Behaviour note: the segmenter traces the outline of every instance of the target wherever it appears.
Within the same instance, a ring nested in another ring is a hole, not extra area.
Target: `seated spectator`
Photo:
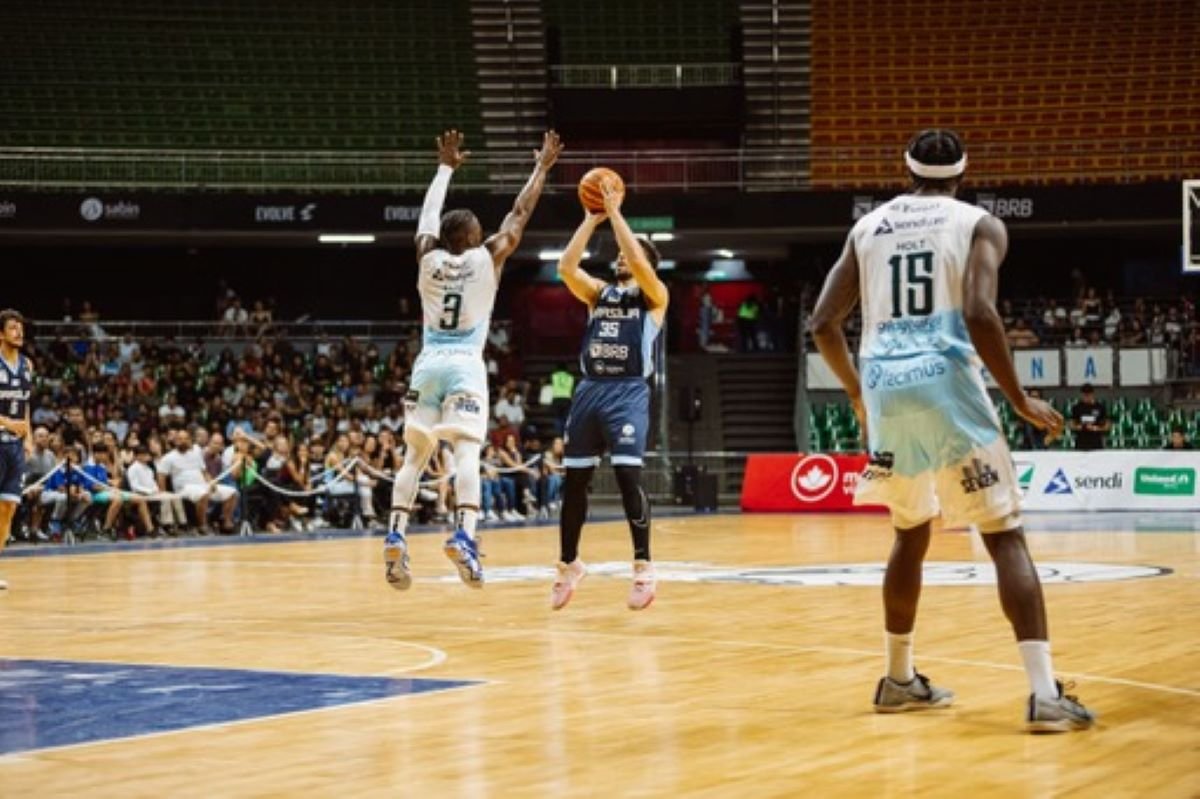
[[[561,495],[565,472],[565,467],[563,460],[565,456],[564,442],[563,437],[559,436],[554,438],[549,449],[544,452],[540,466],[541,478],[541,492],[548,514],[555,514],[561,507]]]
[[[1081,327],[1073,327],[1071,335],[1065,343],[1066,347],[1083,348],[1088,346],[1088,342]]]
[[[533,490],[540,475],[537,469],[526,463],[527,458],[520,446],[516,435],[508,434],[505,438],[503,447],[498,450],[498,458],[508,477],[513,480],[520,503],[524,506],[526,517],[533,517],[537,510],[537,500]]]
[[[214,498],[222,505],[222,532],[233,533],[233,516],[238,500],[237,491],[230,486],[217,483],[210,484],[205,468],[203,454],[199,448],[193,445],[190,431],[182,429],[175,432],[175,448],[164,455],[159,467],[158,476],[161,490],[165,492],[173,489],[195,506],[197,526],[202,535],[209,533],[207,515],[210,499]]]
[[[139,517],[142,521],[145,532],[152,537],[158,537],[164,534],[163,528],[151,522],[151,506],[160,511],[161,500],[144,499],[158,493],[158,485],[153,467],[149,448],[144,445],[138,445],[135,451],[135,459],[126,471],[126,478],[131,496],[130,500],[138,509]]]
[[[29,509],[29,527],[36,537],[41,529],[45,506],[39,501],[45,489],[45,485],[34,485],[41,481],[55,469],[56,463],[55,453],[50,449],[50,432],[44,425],[37,425],[32,434],[32,449],[25,459],[24,484],[26,487],[22,501]]]
[[[64,468],[54,473],[45,484],[39,500],[40,504],[52,507],[49,529],[52,535],[56,537],[74,526],[91,504],[91,493],[86,486],[86,481],[81,473],[82,453],[82,445],[68,446],[64,451],[65,461]]]
[[[1017,318],[1012,329],[1008,330],[1006,336],[1011,347],[1015,348],[1032,347],[1039,345],[1039,340],[1036,334],[1028,328],[1027,324],[1023,318]]]
[[[488,442],[483,448],[480,459],[482,520],[486,522],[496,522],[507,510],[501,482],[501,478],[497,470],[498,461],[495,446]],[[515,497],[515,483],[513,489]]]
[[[525,422],[525,413],[523,400],[519,391],[515,387],[507,389],[493,408],[493,413],[497,420],[507,423],[518,428]]]
[[[1185,450],[1192,450],[1194,447],[1187,437],[1185,427],[1178,425],[1174,425],[1171,430],[1170,437],[1165,447],[1166,450],[1180,451]]]

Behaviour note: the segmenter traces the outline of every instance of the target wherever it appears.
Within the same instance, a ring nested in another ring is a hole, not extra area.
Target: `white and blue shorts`
[[[459,348],[425,348],[415,362],[409,391],[405,399],[405,431],[439,439],[453,441],[460,439],[482,442],[486,439],[489,407],[486,366],[478,352]]]
[[[902,358],[862,359],[862,382],[871,458],[858,483],[854,504],[882,504],[890,508],[895,527],[908,530],[940,514],[946,526],[979,525],[988,533],[1019,526],[1020,493],[1010,453],[998,419],[977,368],[965,359],[961,362],[942,354],[926,354]]]

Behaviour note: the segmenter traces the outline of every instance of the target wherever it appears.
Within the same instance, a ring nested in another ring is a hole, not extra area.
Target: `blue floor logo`
[[[90,743],[336,707],[479,684],[476,680],[418,679],[203,668],[45,660],[0,659],[0,754]]]
[[[1045,495],[1071,495],[1073,492],[1070,481],[1065,474],[1061,467],[1055,473],[1043,491]]]

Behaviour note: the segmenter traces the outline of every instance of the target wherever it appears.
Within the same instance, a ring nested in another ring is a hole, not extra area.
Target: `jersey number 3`
[[[905,256],[897,254],[888,260],[892,271],[892,304],[891,315],[893,319],[905,316],[929,316],[933,309],[933,253],[929,251],[910,252]]]
[[[440,329],[445,330],[456,330],[459,324],[463,297],[461,294],[452,292],[444,294],[443,303],[443,313],[439,325]]]

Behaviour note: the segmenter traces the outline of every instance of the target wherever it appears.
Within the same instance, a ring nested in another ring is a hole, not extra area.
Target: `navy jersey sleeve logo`
[[[650,350],[659,330],[651,318],[643,294],[637,289],[623,290],[615,286],[607,286],[601,293],[589,320],[583,342],[581,365],[585,376],[593,378],[618,378],[647,377],[653,372],[653,360],[650,356]]]

